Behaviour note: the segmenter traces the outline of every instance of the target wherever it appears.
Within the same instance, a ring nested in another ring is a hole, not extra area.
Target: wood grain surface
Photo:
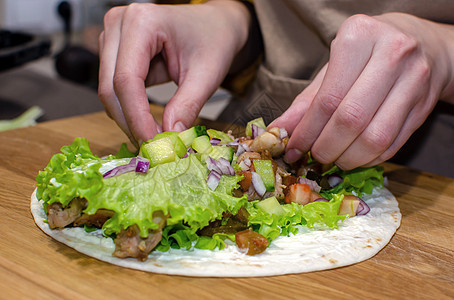
[[[162,275],[132,270],[108,264],[81,254],[47,236],[34,224],[29,207],[31,195],[36,186],[35,178],[39,170],[44,168],[53,154],[58,152],[63,145],[68,145],[78,136],[87,138],[94,153],[100,156],[116,152],[126,137],[113,122],[101,113],[42,123],[33,127],[0,133],[0,299],[82,299],[86,298],[103,299],[133,299],[181,299],[345,299],[349,298],[370,299],[454,299],[454,179],[417,171],[391,164],[384,164],[391,192],[397,197],[403,217],[401,226],[389,244],[373,258],[351,266],[311,273],[260,278],[202,278]],[[199,120],[196,122],[220,129],[226,129],[228,125]],[[162,113],[162,108],[152,106],[155,115]]]

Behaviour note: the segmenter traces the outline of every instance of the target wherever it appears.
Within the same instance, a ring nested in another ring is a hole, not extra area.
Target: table
[[[103,112],[41,123],[37,126],[0,133],[0,296],[6,299],[31,298],[35,299],[126,298],[143,298],[162,299],[175,298],[198,299],[265,299],[269,298],[310,299],[344,299],[352,297],[366,299],[454,299],[454,179],[414,170],[401,166],[387,163],[383,164],[390,183],[388,187],[397,198],[403,216],[401,226],[389,244],[373,258],[351,266],[319,272],[258,278],[199,278],[154,274],[117,267],[83,255],[45,235],[34,223],[29,208],[30,196],[35,188],[35,178],[39,170],[44,168],[53,154],[58,152],[61,146],[70,144],[78,136],[89,138],[94,153],[100,156],[116,152],[126,137]],[[197,123],[224,130],[226,125],[197,119]],[[162,107],[150,106],[155,115],[162,115]]]

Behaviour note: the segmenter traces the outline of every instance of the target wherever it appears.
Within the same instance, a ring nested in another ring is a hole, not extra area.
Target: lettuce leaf
[[[339,175],[343,178],[343,182],[337,186],[329,190],[322,190],[321,195],[328,199],[332,199],[332,195],[341,193],[354,194],[361,197],[365,194],[371,194],[374,187],[383,187],[383,176],[384,168],[380,166],[368,167],[360,167],[352,170],[346,171],[342,170],[336,166],[331,169],[322,175],[332,174],[335,173]]]
[[[104,224],[105,235],[112,235],[136,223],[139,227],[141,236],[146,237],[149,231],[158,228],[152,220],[153,211],[161,211],[168,216],[167,225],[173,225],[183,223],[194,233],[199,229],[207,225],[212,220],[222,218],[222,213],[228,211],[234,214],[247,202],[247,195],[240,198],[232,197],[232,190],[238,187],[239,176],[223,176],[216,190],[209,189],[205,181],[209,171],[204,164],[200,162],[196,155],[191,155],[187,158],[150,168],[146,174],[131,172],[122,174],[114,177],[103,179],[101,169],[105,171],[115,166],[128,163],[129,159],[119,159],[114,156],[102,159],[93,155],[86,139],[77,138],[72,145],[62,147],[61,153],[54,155],[46,168],[37,175],[38,188],[37,197],[43,200],[48,204],[59,201],[65,207],[74,197],[84,197],[88,202],[88,206],[84,212],[88,214],[93,214],[101,208],[115,211],[115,215]]]
[[[256,205],[257,201],[248,203],[246,207],[250,215],[249,222],[252,226],[254,230],[266,237],[270,241],[280,236],[286,236],[290,234],[297,234],[299,226],[303,225],[309,228],[338,228],[338,222],[343,220],[347,217],[338,215],[338,211],[343,197],[342,195],[335,195],[331,201],[327,202],[313,202],[303,206],[295,203],[287,204],[282,204],[285,213],[279,215],[269,214]]]

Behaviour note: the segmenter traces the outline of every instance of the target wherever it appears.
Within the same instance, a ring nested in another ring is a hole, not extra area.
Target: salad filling
[[[112,238],[115,244],[113,255],[120,258],[132,257],[145,261],[151,251],[167,251],[172,248],[224,249],[227,240],[233,241],[241,251],[251,256],[264,252],[275,238],[297,233],[301,226],[311,229],[336,229],[344,219],[369,213],[369,207],[362,197],[383,184],[383,171],[382,167],[360,168],[346,172],[333,165],[323,165],[313,160],[309,153],[300,161],[291,165],[286,164],[282,158],[289,137],[283,128],[266,128],[261,117],[248,123],[245,137],[235,137],[230,133],[196,126],[183,132],[165,132],[142,144],[139,153],[130,153],[124,145],[117,154],[102,158],[95,156],[91,151],[86,139],[76,138],[72,145],[62,147],[61,152],[53,156],[46,168],[37,175],[37,199],[42,201],[49,227],[55,230],[71,227],[84,227],[86,231],[101,230],[105,237]]]

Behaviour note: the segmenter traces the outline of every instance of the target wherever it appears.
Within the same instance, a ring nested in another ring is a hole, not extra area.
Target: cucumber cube
[[[254,158],[253,163],[254,167],[256,171],[260,176],[266,188],[266,191],[274,191],[275,187],[275,177],[273,167],[271,160],[255,159]]]
[[[142,144],[140,152],[141,156],[150,159],[150,167],[153,167],[159,164],[162,164],[174,161],[177,157],[174,146],[172,140],[168,137],[164,137],[156,140],[152,140],[146,144]]]
[[[274,197],[270,197],[258,202],[256,205],[263,210],[269,214],[282,215],[286,212],[285,211],[282,207],[278,201],[276,197],[272,196]]]

